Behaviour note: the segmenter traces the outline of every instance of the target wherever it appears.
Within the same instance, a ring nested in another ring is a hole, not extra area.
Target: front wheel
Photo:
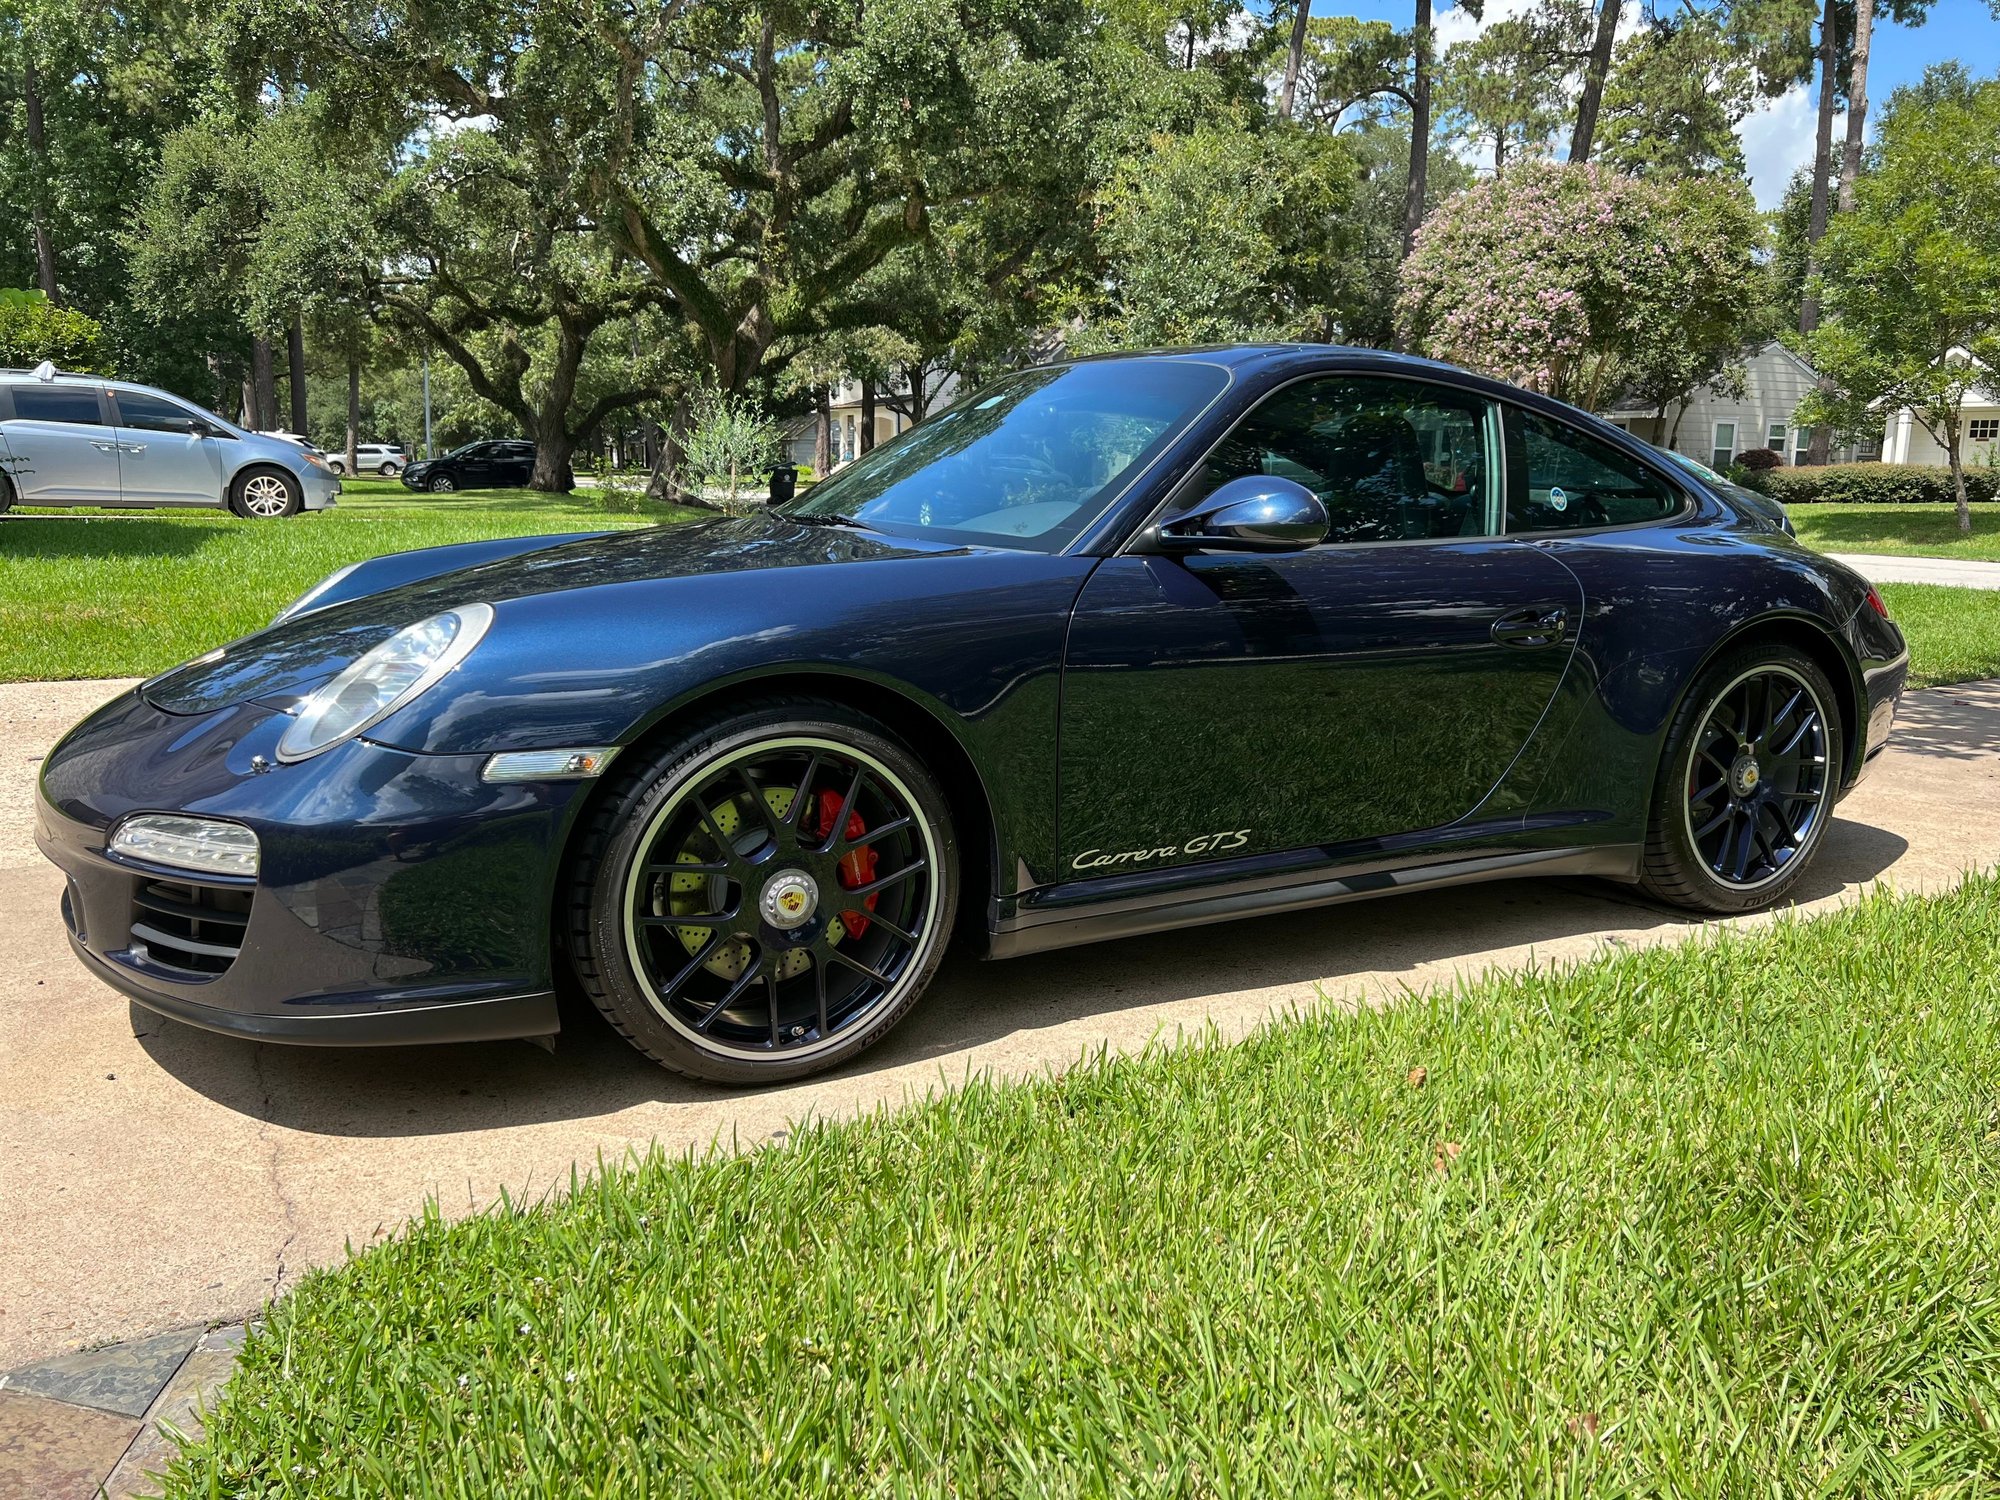
[[[784,699],[706,720],[624,767],[598,800],[569,873],[567,911],[569,945],[580,984],[615,1027],[643,1052],[668,1068],[717,1083],[752,1084],[794,1079],[845,1062],[878,1040],[913,1006],[937,969],[955,916],[957,852],[946,799],[925,766],[880,724],[840,704]]]
[[[453,492],[456,488],[455,482],[449,475],[442,474],[433,476],[426,481],[425,487],[427,491],[434,493],[446,493]]]
[[[269,519],[294,515],[303,507],[303,496],[300,485],[294,478],[276,469],[255,469],[239,477],[232,488],[229,506],[236,515],[248,519]]]
[[[1675,717],[1651,814],[1642,878],[1646,890],[1664,901],[1710,913],[1738,913],[1776,903],[1794,888],[1822,841],[1832,816],[1844,755],[1842,724],[1833,687],[1814,660],[1787,645],[1750,645],[1726,655],[1703,674]]]

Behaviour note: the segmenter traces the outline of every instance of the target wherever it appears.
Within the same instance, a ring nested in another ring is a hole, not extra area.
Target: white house
[[[1813,431],[1795,421],[1798,405],[1817,383],[1818,375],[1803,359],[1774,339],[1745,360],[1743,393],[1738,397],[1705,385],[1695,388],[1684,402],[1670,404],[1663,415],[1645,402],[1624,401],[1599,414],[1643,440],[1677,451],[1725,472],[1743,451],[1765,447],[1783,454],[1788,465],[1805,463]],[[1829,462],[1871,460],[1882,455],[1882,443],[1874,439],[1831,450]]]
[[[860,381],[846,380],[833,389],[830,405],[832,468],[838,468],[859,456],[863,418]],[[907,406],[907,385],[890,382],[878,386],[874,418],[874,443],[883,443],[913,423],[900,407]],[[791,463],[810,466],[814,456],[817,418],[810,412],[785,424],[785,443]],[[948,407],[958,397],[957,375],[948,374],[930,390],[926,413]]]
[[[1961,461],[1966,464],[2000,462],[2000,389],[1976,386],[1967,391],[1960,403],[1961,429]],[[1888,418],[1882,457],[1888,462],[1943,465],[1949,461],[1945,450],[1908,407],[1893,410]],[[1972,359],[1967,351],[1954,348],[1952,355]]]

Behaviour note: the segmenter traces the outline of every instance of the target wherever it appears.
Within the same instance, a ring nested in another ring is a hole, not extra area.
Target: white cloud
[[[1800,85],[1749,114],[1737,127],[1757,205],[1767,210],[1777,207],[1793,174],[1801,167],[1811,166],[1815,150],[1816,96],[1813,86]],[[1835,115],[1833,136],[1836,152],[1845,136],[1845,113]]]

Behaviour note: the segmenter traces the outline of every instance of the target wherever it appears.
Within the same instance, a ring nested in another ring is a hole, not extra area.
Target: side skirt
[[[1119,898],[1058,913],[1029,912],[997,920],[990,935],[987,958],[1009,958],[1093,942],[1141,935],[1187,926],[1282,913],[1408,891],[1438,888],[1531,875],[1590,876],[1628,882],[1636,878],[1644,847],[1638,844],[1615,844],[1596,847],[1491,853],[1393,870],[1373,870],[1336,876],[1320,873],[1276,887],[1262,880],[1195,889],[1178,889],[1147,899]]]

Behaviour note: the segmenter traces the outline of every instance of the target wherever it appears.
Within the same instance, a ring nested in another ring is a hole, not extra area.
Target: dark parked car
[[[1437,364],[1334,347],[1260,347],[1127,356],[1026,370],[958,402],[799,497],[750,517],[602,535],[505,538],[379,558],[330,576],[262,631],[142,684],[70,732],[41,771],[38,840],[70,877],[62,905],[76,953],[91,970],[153,1010],[222,1031],[281,1041],[377,1043],[550,1035],[558,1026],[553,989],[566,972],[634,1045],[673,1069],[735,1083],[788,1078],[851,1059],[914,1005],[951,940],[995,958],[1396,892],[1529,874],[1598,875],[1698,911],[1736,912],[1784,899],[1824,840],[1835,804],[1884,745],[1906,673],[1907,649],[1870,585],[1616,429],[1554,402]]]
[[[504,439],[475,441],[433,460],[415,462],[402,470],[402,483],[413,489],[432,492],[524,486],[530,482],[535,460],[535,445],[529,441]]]

